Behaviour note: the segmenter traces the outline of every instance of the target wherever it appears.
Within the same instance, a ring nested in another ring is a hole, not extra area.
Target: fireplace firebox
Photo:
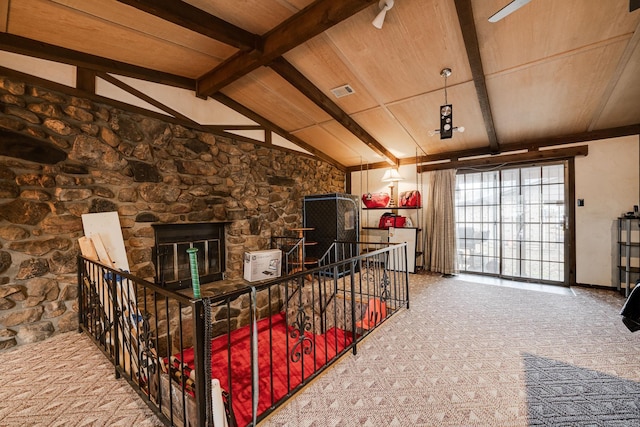
[[[177,290],[192,287],[189,257],[186,251],[190,248],[197,248],[197,262],[201,284],[222,280],[225,269],[225,228],[226,222],[211,222],[209,223],[192,223],[154,224],[155,245],[153,251],[153,256],[156,268],[156,284],[167,289]]]

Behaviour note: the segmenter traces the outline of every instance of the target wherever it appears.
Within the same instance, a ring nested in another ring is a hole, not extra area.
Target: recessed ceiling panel
[[[599,129],[617,127],[632,124],[640,124],[640,85],[639,81],[640,71],[640,36],[636,35],[633,40],[636,44],[625,65],[626,65],[613,89],[605,103],[600,115],[595,122],[594,129]]]
[[[375,108],[352,116],[358,123],[383,145],[395,156],[399,158],[403,158],[415,156],[417,148],[419,155],[423,154],[409,134],[393,115],[388,110],[381,108]]]
[[[290,51],[283,56],[299,71],[335,103],[342,109],[349,114],[371,108],[378,104],[369,93],[366,87],[359,79],[357,74],[350,69],[333,44],[326,36],[320,35]],[[348,83],[356,91],[352,94],[338,99],[331,93],[331,89]]]
[[[53,2],[64,5],[96,18],[134,31],[143,34],[192,50],[223,60],[237,52],[237,49],[203,35],[149,14],[115,0],[52,0]]]
[[[255,34],[262,35],[281,23],[307,5],[312,3],[314,0],[299,0],[295,2],[288,2],[276,0],[232,0],[222,1],[200,0],[186,0],[186,2],[241,28]]]
[[[364,144],[355,145],[346,143],[341,139],[335,136],[332,132],[341,132],[329,124],[321,126],[315,126],[304,129],[294,133],[298,137],[304,140],[315,148],[326,153],[330,153],[333,158],[342,164],[348,166],[354,166],[363,163],[372,163],[379,162],[383,160],[381,156],[371,150]],[[331,132],[324,127],[331,129]],[[336,123],[335,126],[341,126]]]
[[[533,66],[495,75],[486,79],[499,141],[503,143],[513,143],[542,138],[548,135],[565,135],[587,131],[599,104],[599,100],[604,92],[626,43],[620,42],[607,46],[593,49],[577,54],[543,62]]]
[[[388,103],[431,91],[444,86],[439,72],[447,66],[455,71],[450,80],[450,84],[471,80],[471,74],[457,17],[454,2],[445,0],[398,0],[392,9],[388,11],[382,29],[375,28],[371,23],[379,11],[377,4],[364,10],[327,31],[328,36],[339,51],[347,65],[380,103]]]
[[[640,21],[640,13],[628,13],[628,0],[609,0],[605,1],[591,0],[533,0],[503,19],[495,23],[488,22],[488,18],[506,4],[509,0],[473,0],[473,8],[484,71],[488,75],[542,59],[571,52],[584,47],[620,36],[632,33]]]
[[[221,92],[258,114],[264,117],[290,132],[322,122],[330,120],[330,116],[310,101],[272,70],[263,67],[225,87]]]
[[[478,107],[478,102],[473,82],[468,82],[448,88],[447,102],[453,105],[453,125],[457,127],[461,126],[465,128],[464,132],[454,132],[452,139],[441,140],[438,134],[429,134],[440,127],[440,106],[445,104],[444,99],[444,91],[436,91],[393,104],[388,107],[391,112],[406,129],[428,155],[451,151],[456,151],[473,148],[489,146],[488,139],[481,113]]]
[[[84,12],[51,1],[35,0],[11,1],[8,22],[8,33],[95,55],[186,77],[195,78],[219,64],[224,56],[228,55],[230,51],[228,47],[199,35],[148,15],[114,1],[109,1],[109,6],[101,5],[106,9],[112,8],[106,19],[93,15],[97,1],[83,7],[91,10]],[[135,22],[145,29],[157,24],[155,32],[165,34],[162,38],[155,34],[149,34],[137,29]],[[187,46],[191,37],[193,44],[203,44],[199,52]],[[125,10],[132,15],[121,18]],[[175,36],[179,41],[166,42]],[[118,23],[110,21],[112,19],[123,20]],[[127,27],[124,22],[128,22],[133,26]],[[204,49],[212,54],[202,53]]]

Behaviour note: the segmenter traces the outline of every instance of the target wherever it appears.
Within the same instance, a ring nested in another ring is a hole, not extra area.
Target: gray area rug
[[[529,425],[534,426],[640,426],[640,383],[619,377],[530,354],[524,354]]]
[[[590,426],[638,426],[640,370],[640,333],[630,334],[618,316],[625,299],[614,292],[578,288],[568,295],[481,284],[426,274],[410,275],[411,309],[398,312],[359,345],[357,355],[348,354],[263,422],[260,426],[463,426],[467,427]],[[0,426],[156,426],[161,424],[124,380],[116,380],[106,358],[84,337],[72,331],[47,341],[0,352]]]

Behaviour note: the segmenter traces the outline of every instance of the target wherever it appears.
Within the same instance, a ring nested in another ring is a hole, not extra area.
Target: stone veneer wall
[[[231,221],[227,228],[227,278],[242,278],[243,251],[268,249],[272,235],[285,235],[288,228],[301,225],[303,195],[344,191],[344,172],[325,162],[266,146],[238,141],[120,109],[93,101],[27,84],[10,78],[0,77],[0,350],[22,344],[43,340],[54,334],[77,328],[76,258],[79,253],[77,239],[83,235],[81,214],[112,211],[118,211],[132,274],[151,279],[155,271],[151,255],[154,242],[152,223]]]

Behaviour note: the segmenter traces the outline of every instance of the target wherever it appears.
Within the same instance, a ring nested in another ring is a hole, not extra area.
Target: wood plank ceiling
[[[86,73],[110,73],[190,89],[195,96],[214,99],[240,110],[313,154],[346,169],[356,169],[363,164],[389,165],[537,147],[541,145],[639,133],[640,125],[640,10],[629,12],[629,0],[535,0],[500,21],[491,24],[487,19],[510,0],[396,0],[380,30],[370,24],[380,10],[378,0],[165,0],[0,0],[0,50],[71,64]],[[447,100],[454,106],[454,125],[466,128],[448,140],[429,134],[439,127],[439,107],[445,102],[443,67],[453,69],[447,83]],[[330,89],[349,83],[355,93],[336,99]]]

